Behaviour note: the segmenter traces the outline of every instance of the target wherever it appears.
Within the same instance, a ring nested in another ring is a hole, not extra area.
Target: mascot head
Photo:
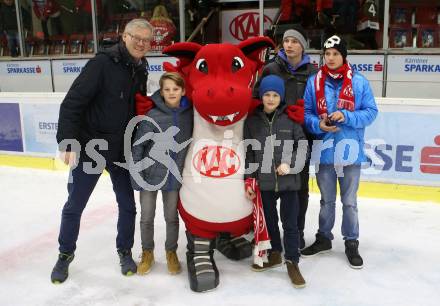
[[[255,37],[244,41],[238,45],[233,45],[228,43],[220,44],[210,44],[203,46],[191,42],[176,43],[164,49],[163,53],[180,59],[175,67],[169,63],[164,64],[165,70],[178,72],[185,78],[187,86],[186,91],[188,96],[192,101],[199,114],[207,121],[214,124],[224,126],[230,125],[240,120],[247,114],[252,102],[252,88],[255,81],[256,73],[263,65],[262,56],[267,47],[274,47],[273,43],[268,37]]]

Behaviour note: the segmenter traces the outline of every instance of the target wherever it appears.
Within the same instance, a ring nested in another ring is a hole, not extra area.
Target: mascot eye
[[[244,67],[244,65],[243,60],[239,57],[234,57],[232,63],[232,72],[235,72],[239,70]]]
[[[197,69],[203,73],[207,74],[208,72],[208,67],[207,63],[205,59],[199,59],[196,64],[196,69]]]

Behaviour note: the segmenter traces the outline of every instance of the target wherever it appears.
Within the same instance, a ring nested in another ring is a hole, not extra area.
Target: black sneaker
[[[137,266],[132,257],[132,255],[131,250],[118,250],[118,254],[120,259],[121,273],[126,276],[130,276],[136,273],[137,271]]]
[[[345,253],[348,259],[350,267],[351,267],[355,269],[359,269],[363,268],[363,260],[358,251],[359,241],[357,240],[346,240],[345,243]]]
[[[52,271],[51,275],[51,279],[52,283],[56,284],[60,284],[64,282],[67,278],[68,276],[68,272],[69,264],[73,261],[74,257],[74,254],[59,253],[58,259]]]
[[[309,247],[305,248],[300,252],[303,257],[308,257],[316,255],[316,254],[325,253],[329,252],[332,248],[332,244],[331,240],[318,233],[317,235],[316,233],[316,238],[315,242],[311,245]]]

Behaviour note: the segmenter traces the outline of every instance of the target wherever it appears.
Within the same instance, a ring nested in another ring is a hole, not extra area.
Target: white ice
[[[285,266],[259,273],[250,271],[250,259],[234,262],[216,252],[215,257],[220,273],[220,286],[208,293],[195,293],[190,290],[186,272],[185,255],[186,239],[184,233],[184,226],[181,222],[178,254],[183,264],[184,270],[180,275],[172,276],[167,273],[164,249],[165,228],[161,206],[157,209],[155,233],[156,251],[156,264],[148,275],[126,277],[121,275],[115,248],[116,220],[117,208],[108,175],[101,178],[83,215],[75,260],[71,265],[69,279],[62,285],[53,285],[48,277],[57,258],[57,238],[62,207],[66,199],[67,173],[50,171],[0,167],[0,227],[0,305],[244,305],[309,305],[357,305],[393,305],[397,306],[440,305],[440,204],[359,198],[360,224],[360,251],[366,264],[362,270],[354,270],[348,266],[340,233],[341,207],[339,203],[332,252],[310,258],[301,259],[300,268],[307,282],[307,288],[297,290],[290,284]],[[307,217],[306,232],[306,244],[313,242],[317,224],[319,205],[319,195],[313,193]],[[137,261],[140,251],[138,213],[134,251]]]

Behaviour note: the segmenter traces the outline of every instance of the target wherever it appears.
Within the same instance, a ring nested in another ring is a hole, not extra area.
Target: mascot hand
[[[257,106],[261,104],[261,101],[257,99],[252,99],[249,109],[248,113],[248,117],[253,114]]]
[[[295,122],[302,125],[304,122],[304,100],[302,99],[298,99],[297,102],[298,103],[294,105],[290,105],[286,108],[286,112],[289,118]]]
[[[142,94],[136,92],[135,99],[136,115],[144,115],[148,113],[154,106],[154,104],[151,98],[147,96],[143,96]]]

